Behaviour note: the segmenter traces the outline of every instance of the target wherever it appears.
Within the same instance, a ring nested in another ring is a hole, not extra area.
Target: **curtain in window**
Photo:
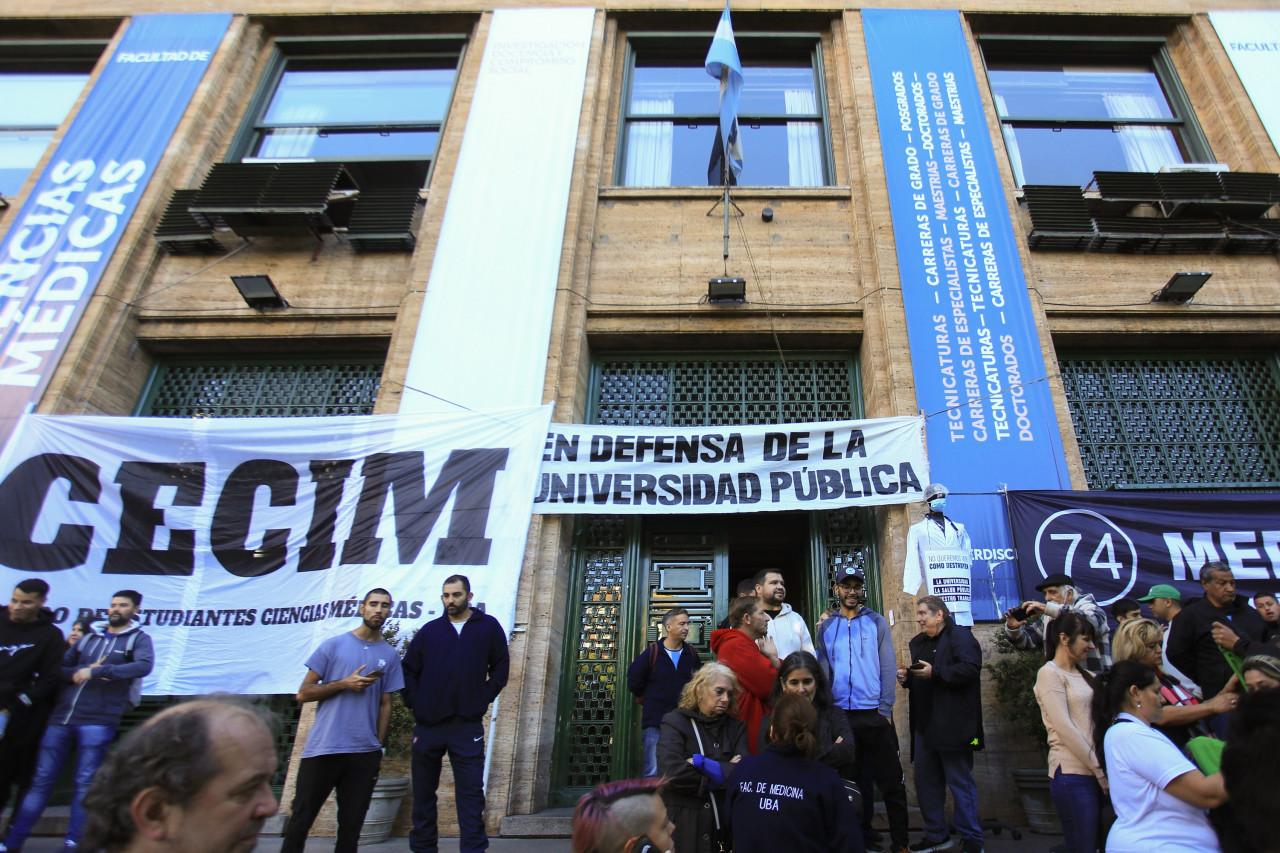
[[[814,121],[787,122],[788,170],[790,186],[819,186],[823,184],[820,130]],[[814,93],[810,90],[784,90],[785,106],[788,115],[796,114],[813,115],[817,111]]]
[[[1021,187],[1025,182],[1021,155],[1014,127],[1002,121],[1001,126],[1002,134],[1012,170],[1016,186]],[[1003,95],[995,94],[994,96],[999,117],[1003,118],[1008,113],[1006,100]]]
[[[1184,163],[1172,132],[1168,128],[1155,126],[1122,126],[1118,128],[1119,138],[1130,171],[1157,172],[1162,166]],[[1143,94],[1114,94],[1104,94],[1104,101],[1109,115],[1115,117],[1142,118],[1159,118],[1164,115],[1153,97]]]
[[[271,159],[304,158],[309,156],[318,136],[320,127],[295,127],[269,130],[256,156],[260,158]],[[324,119],[326,110],[322,105],[311,105],[303,104],[293,106],[281,111],[275,119],[282,123],[294,123],[310,121],[318,122]]]
[[[674,135],[674,127],[671,122],[655,121],[633,121],[627,126],[629,131],[625,180],[625,186],[667,186],[671,185]],[[632,109],[633,114],[650,115],[669,115],[674,113],[674,99],[641,99],[633,102]]]

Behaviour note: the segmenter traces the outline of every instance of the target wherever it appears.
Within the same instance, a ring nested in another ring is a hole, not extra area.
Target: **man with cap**
[[[818,629],[816,656],[831,684],[835,706],[844,709],[853,734],[860,779],[866,779],[868,769],[882,792],[889,824],[892,853],[903,853],[909,843],[907,800],[896,732],[892,717],[897,685],[897,664],[889,627],[884,617],[865,606],[865,578],[860,567],[846,566],[838,570],[833,590],[840,606]],[[871,789],[864,784],[863,795],[868,807],[863,810],[863,837],[874,838],[871,828]]]
[[[1109,628],[1105,612],[1091,594],[1081,593],[1067,574],[1054,573],[1049,575],[1035,588],[1046,596],[1044,603],[1029,600],[1006,612],[1006,636],[1016,647],[1024,649],[1043,648],[1045,634],[1050,622],[1064,611],[1074,611],[1091,623],[1097,633],[1095,648],[1089,650],[1086,665],[1090,672],[1097,674],[1109,669],[1112,662],[1111,658]]]
[[[1168,659],[1167,649],[1169,636],[1169,627],[1172,621],[1182,610],[1181,593],[1177,588],[1169,584],[1157,584],[1150,587],[1147,595],[1137,599],[1141,603],[1147,603],[1154,617],[1163,624],[1162,657],[1162,671],[1179,681],[1183,688],[1198,698],[1203,699],[1202,691],[1197,684],[1174,666]]]
[[[970,565],[972,561],[972,547],[970,538],[965,528],[944,514],[948,490],[941,483],[930,483],[922,493],[928,508],[926,516],[908,529],[902,591],[914,595],[919,591],[922,580],[926,583],[925,594],[938,596],[945,602],[952,618],[957,625],[972,626]],[[947,563],[958,564],[949,569]]]

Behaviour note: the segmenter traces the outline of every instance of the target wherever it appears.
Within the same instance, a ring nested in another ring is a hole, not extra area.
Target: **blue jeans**
[[[455,719],[430,727],[414,725],[412,751],[413,827],[409,835],[410,850],[416,853],[436,853],[438,848],[437,813],[437,792],[444,754],[448,754],[454,778],[455,799],[460,833],[459,846],[460,853],[480,853],[489,847],[483,816],[485,801],[483,777],[485,755],[484,730],[481,722],[471,722]]]
[[[646,727],[642,729],[643,747],[643,776],[649,777],[658,775],[656,751],[661,729],[657,727]]]
[[[944,814],[946,789],[950,788],[954,803],[953,821],[961,839],[981,843],[984,835],[979,823],[977,787],[973,775],[973,755],[971,750],[934,750],[925,746],[922,735],[917,732],[914,736],[914,751],[915,785],[924,828],[924,839],[937,842],[947,840],[949,833]]]
[[[105,725],[69,726],[52,724],[47,727],[40,744],[36,769],[30,788],[15,813],[9,832],[4,840],[5,847],[13,851],[20,850],[46,806],[53,788],[59,777],[68,752],[74,744],[77,752],[73,797],[66,840],[78,843],[85,824],[85,815],[82,802],[96,772],[103,761],[115,732],[115,726]]]
[[[1062,823],[1067,853],[1094,853],[1098,848],[1100,813],[1102,797],[1101,787],[1093,775],[1065,774],[1059,767],[1051,778],[1050,792]]]

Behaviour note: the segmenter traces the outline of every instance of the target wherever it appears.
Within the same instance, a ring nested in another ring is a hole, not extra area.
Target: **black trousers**
[[[337,836],[334,850],[338,853],[356,853],[360,833],[379,773],[382,754],[380,749],[364,753],[348,753],[324,755],[302,759],[289,820],[284,830],[281,848],[282,853],[300,853],[304,850],[307,837],[317,815],[330,793],[336,791],[337,813]]]
[[[890,829],[891,849],[908,846],[908,814],[907,797],[895,726],[875,709],[865,710],[847,710],[846,714],[854,736],[859,785],[862,789],[864,834],[870,834],[874,805],[873,792],[870,783],[872,779],[882,793]]]

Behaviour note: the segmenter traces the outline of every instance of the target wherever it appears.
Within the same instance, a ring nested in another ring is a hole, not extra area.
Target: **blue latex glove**
[[[703,755],[699,754],[692,755],[693,766],[706,776],[712,784],[713,789],[723,788],[725,783],[725,778],[719,762],[707,758]]]
[[[0,712],[0,738],[3,738],[7,726],[11,716],[8,713]]]

